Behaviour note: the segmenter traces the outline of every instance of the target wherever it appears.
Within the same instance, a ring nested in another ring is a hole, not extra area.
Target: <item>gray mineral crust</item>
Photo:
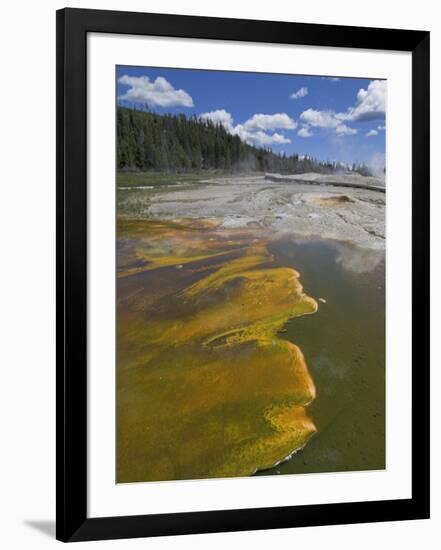
[[[300,174],[290,176],[282,176],[275,174],[223,177],[207,179],[193,185],[164,187],[143,191],[145,206],[142,210],[142,217],[169,219],[194,218],[217,219],[221,227],[230,228],[261,227],[279,233],[290,233],[311,237],[329,238],[352,242],[362,247],[383,250],[385,246],[385,178],[364,177],[357,174],[346,173],[339,175]]]

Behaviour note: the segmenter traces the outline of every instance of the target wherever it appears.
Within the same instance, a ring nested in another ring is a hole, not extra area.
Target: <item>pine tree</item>
[[[248,171],[294,173],[313,172],[329,173],[346,169],[343,165],[331,161],[320,162],[307,156],[301,158],[297,155],[277,154],[269,148],[258,148],[242,141],[239,136],[230,134],[221,124],[215,124],[209,120],[203,120],[194,115],[187,117],[183,114],[175,115],[160,115],[145,109],[131,109],[124,107],[117,107],[117,126],[117,167],[123,170],[158,171],[175,173],[208,170]],[[351,169],[364,175],[371,175],[368,168],[365,164],[354,163]]]

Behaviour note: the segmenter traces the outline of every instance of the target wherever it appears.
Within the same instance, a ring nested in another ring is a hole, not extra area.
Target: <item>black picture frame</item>
[[[56,538],[62,541],[77,541],[310,526],[429,518],[429,33],[424,31],[381,29],[295,23],[77,9],[64,9],[57,12],[57,328],[57,447]],[[87,145],[87,34],[92,32],[243,41],[269,43],[403,51],[412,53],[412,293],[412,426],[419,428],[412,431],[412,495],[410,499],[183,513],[93,518],[87,517]]]

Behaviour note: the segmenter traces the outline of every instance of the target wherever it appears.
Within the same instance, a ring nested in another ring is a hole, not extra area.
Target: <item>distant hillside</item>
[[[309,157],[279,155],[268,149],[254,147],[244,142],[236,135],[230,134],[222,125],[200,119],[195,116],[187,117],[183,114],[175,115],[163,115],[117,106],[117,162],[119,170],[132,170],[176,173],[197,172],[208,170],[275,172],[292,174],[310,172],[333,173],[347,168],[337,163],[318,161]],[[368,175],[368,169],[362,165],[353,167],[356,171]]]

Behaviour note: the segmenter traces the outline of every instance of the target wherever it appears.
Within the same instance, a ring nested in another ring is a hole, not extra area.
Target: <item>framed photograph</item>
[[[62,542],[429,518],[429,32],[72,9],[57,11],[57,536]]]

